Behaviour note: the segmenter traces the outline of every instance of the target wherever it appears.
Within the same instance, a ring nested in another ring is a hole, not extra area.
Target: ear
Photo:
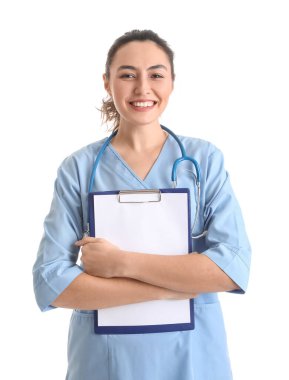
[[[107,78],[106,74],[103,74],[104,87],[106,91],[107,91],[110,96],[111,96],[111,92],[108,78]]]

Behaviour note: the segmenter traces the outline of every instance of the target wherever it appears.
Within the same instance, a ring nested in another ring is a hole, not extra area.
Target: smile
[[[157,103],[153,101],[140,102],[142,101],[135,101],[137,102],[133,102],[129,103],[136,107],[151,107],[155,104]]]
[[[154,106],[158,103],[155,101],[150,100],[144,101],[138,100],[140,101],[135,101],[129,102],[129,103],[135,111],[144,112],[144,111],[148,111],[154,108]]]

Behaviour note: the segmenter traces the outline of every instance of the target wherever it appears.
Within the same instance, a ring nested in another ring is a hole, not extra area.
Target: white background
[[[20,1],[7,0],[0,3],[0,58],[1,156],[1,220],[2,224],[1,317],[0,343],[2,350],[0,377],[7,379],[64,379],[66,368],[66,351],[67,331],[70,311],[62,309],[41,314],[34,301],[31,270],[42,233],[42,222],[49,208],[57,167],[66,156],[75,150],[106,135],[105,127],[101,126],[99,113],[96,109],[105,95],[101,80],[107,51],[115,38],[127,31],[136,28],[151,28],[168,40],[176,54],[176,76],[175,91],[162,122],[177,133],[200,137],[212,141],[223,151],[236,193],[242,207],[253,250],[253,256],[250,285],[246,296],[223,294],[222,298],[233,370],[235,380],[275,379],[289,379],[288,360],[289,316],[285,308],[288,302],[288,250],[287,246],[288,222],[288,145],[287,141],[289,88],[288,26],[289,15],[287,1],[228,0],[186,1],[149,0],[138,2],[125,0],[119,1],[28,0]]]

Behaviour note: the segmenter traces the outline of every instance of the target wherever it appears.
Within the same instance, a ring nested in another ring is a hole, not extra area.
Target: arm
[[[200,213],[200,229],[205,228],[208,232],[204,239],[196,243],[195,250],[201,252],[188,255],[152,255],[122,251],[103,239],[95,239],[91,238],[78,242],[77,245],[82,246],[82,259],[86,272],[96,276],[107,277],[127,277],[177,291],[201,293],[206,292],[231,291],[243,294],[247,286],[251,253],[240,209],[231,187],[228,175],[224,169],[222,153],[214,148],[212,153],[208,154],[206,170],[203,170],[203,187],[201,204],[204,205]]]
[[[177,292],[196,293],[227,291],[239,288],[214,262],[204,255],[195,253],[182,255],[157,255],[123,251],[104,239],[90,238],[85,238],[78,242],[77,245],[82,245],[82,259],[86,272],[93,276],[99,276],[108,278],[119,277],[134,279],[140,281],[156,286],[172,290]]]
[[[72,308],[88,310],[92,310],[141,302],[154,300],[167,299],[186,299],[191,298],[195,295],[191,294],[180,293],[172,291],[159,287],[154,286],[130,279],[113,278],[109,279],[90,276],[89,274],[83,273],[76,278],[57,298],[51,305],[55,307]]]
[[[175,290],[175,291],[201,293],[227,291],[234,290],[239,287],[212,261],[204,255],[195,253],[188,255],[167,256],[159,255],[149,255],[137,253],[126,252],[123,257],[124,261],[123,270],[123,276],[135,279],[155,285]]]

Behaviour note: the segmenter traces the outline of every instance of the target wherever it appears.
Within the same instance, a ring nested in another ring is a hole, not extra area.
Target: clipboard
[[[88,194],[88,203],[90,236],[105,238],[125,250],[146,253],[173,255],[188,253],[192,251],[191,233],[190,190],[186,188],[178,188],[176,189],[139,190],[93,192]],[[157,300],[102,309],[95,311],[94,328],[96,334],[130,334],[181,331],[194,329],[194,299],[188,300]]]

